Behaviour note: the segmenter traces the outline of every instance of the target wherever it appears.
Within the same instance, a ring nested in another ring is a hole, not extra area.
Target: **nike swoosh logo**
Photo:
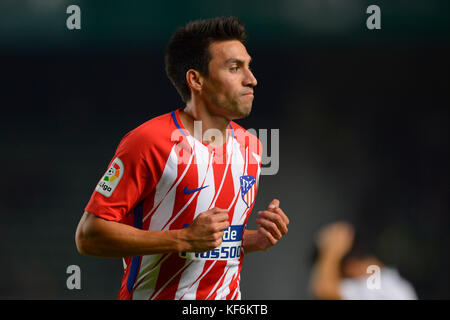
[[[207,187],[209,187],[207,186],[209,185],[198,188],[194,189],[188,189],[188,185],[186,185],[183,191],[184,191],[185,194],[191,194],[201,190]]]

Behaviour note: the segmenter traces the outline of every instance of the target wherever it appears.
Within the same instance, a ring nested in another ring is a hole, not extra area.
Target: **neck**
[[[210,111],[204,103],[195,103],[193,98],[186,104],[186,106],[180,113],[180,119],[183,125],[189,132],[192,135],[196,138],[214,147],[220,147],[227,140],[227,129],[229,128],[230,120],[221,115],[215,114]]]

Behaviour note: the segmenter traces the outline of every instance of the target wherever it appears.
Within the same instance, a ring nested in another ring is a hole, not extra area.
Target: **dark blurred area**
[[[262,210],[276,197],[291,220],[288,235],[267,252],[250,254],[245,257],[241,285],[242,299],[307,299],[311,252],[315,233],[322,225],[338,220],[348,220],[366,233],[383,261],[396,267],[415,287],[420,299],[450,299],[450,220],[449,216],[448,123],[450,99],[450,39],[449,2],[445,1],[293,1],[236,1],[148,2],[36,0],[36,1],[0,1],[0,87],[2,164],[0,243],[1,264],[0,299],[116,299],[123,266],[119,259],[104,259],[82,256],[76,250],[74,239],[77,224],[98,180],[104,172],[120,140],[126,133],[149,119],[182,106],[182,102],[164,72],[164,49],[173,30],[191,20],[207,17],[237,15],[246,23],[249,36],[248,50],[253,59],[252,67],[258,82],[252,115],[238,122],[246,128],[280,130],[280,169],[277,175],[261,177],[255,209]],[[381,9],[381,30],[367,30],[366,7],[376,3]],[[81,9],[81,30],[68,30],[66,7],[76,3]],[[74,264],[81,267],[81,290],[68,290],[66,268]],[[249,228],[255,227],[253,212]]]

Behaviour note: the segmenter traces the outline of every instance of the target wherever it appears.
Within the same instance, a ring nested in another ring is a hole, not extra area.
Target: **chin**
[[[241,105],[237,107],[236,114],[237,115],[239,119],[244,118],[250,115],[250,114],[252,110],[252,106],[251,104],[249,105]]]
[[[241,119],[245,118],[250,115],[251,111],[251,108],[247,109],[242,109],[238,111],[234,112],[233,113],[232,118],[229,120],[234,120]]]
[[[222,107],[222,111],[224,116],[231,121],[232,120],[242,119],[245,118],[250,115],[252,108],[252,104],[245,104],[247,105],[241,104],[230,104],[230,105]]]
[[[245,117],[249,116],[252,110],[252,105],[249,106],[244,108],[243,113],[244,115],[245,113]]]

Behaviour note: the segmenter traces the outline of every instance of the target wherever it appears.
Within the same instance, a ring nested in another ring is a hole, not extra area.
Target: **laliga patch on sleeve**
[[[123,175],[124,171],[124,166],[121,160],[117,157],[116,157],[107,171],[98,184],[95,190],[106,197],[110,197],[114,191]]]

